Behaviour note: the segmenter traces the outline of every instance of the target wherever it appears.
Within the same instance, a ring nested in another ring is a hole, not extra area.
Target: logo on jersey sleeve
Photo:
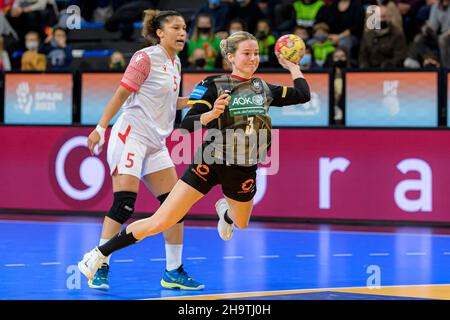
[[[200,99],[204,96],[208,89],[208,88],[205,87],[200,85],[197,85],[192,92],[189,98],[190,99]]]

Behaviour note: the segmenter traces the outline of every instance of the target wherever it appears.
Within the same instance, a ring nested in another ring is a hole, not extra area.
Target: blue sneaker
[[[93,278],[88,281],[88,284],[90,288],[105,290],[109,290],[108,272],[109,274],[109,265],[105,263],[102,264],[102,265],[97,271]]]
[[[201,283],[195,280],[188,276],[188,274],[184,270],[182,264],[179,268],[171,271],[166,270],[164,275],[160,283],[162,287],[170,289],[195,290],[202,290],[205,286]]]

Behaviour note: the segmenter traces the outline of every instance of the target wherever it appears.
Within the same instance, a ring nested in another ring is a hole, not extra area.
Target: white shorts
[[[174,167],[172,160],[166,146],[159,148],[149,145],[137,139],[135,135],[129,136],[133,126],[126,121],[118,121],[112,129],[108,144],[107,153],[107,159],[110,169],[110,174],[128,174],[136,177],[140,179],[144,176],[167,168]]]

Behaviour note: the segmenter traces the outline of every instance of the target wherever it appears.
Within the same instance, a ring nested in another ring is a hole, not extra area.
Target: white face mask
[[[30,41],[26,42],[26,47],[28,50],[32,50],[37,49],[39,44],[38,41]]]

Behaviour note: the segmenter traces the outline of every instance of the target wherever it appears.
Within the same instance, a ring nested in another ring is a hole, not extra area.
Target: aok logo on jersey
[[[250,94],[248,95],[241,95],[237,96],[231,95],[231,99],[230,101],[229,108],[231,116],[240,116],[262,114],[266,113],[265,112],[264,104],[265,100],[261,94]]]

